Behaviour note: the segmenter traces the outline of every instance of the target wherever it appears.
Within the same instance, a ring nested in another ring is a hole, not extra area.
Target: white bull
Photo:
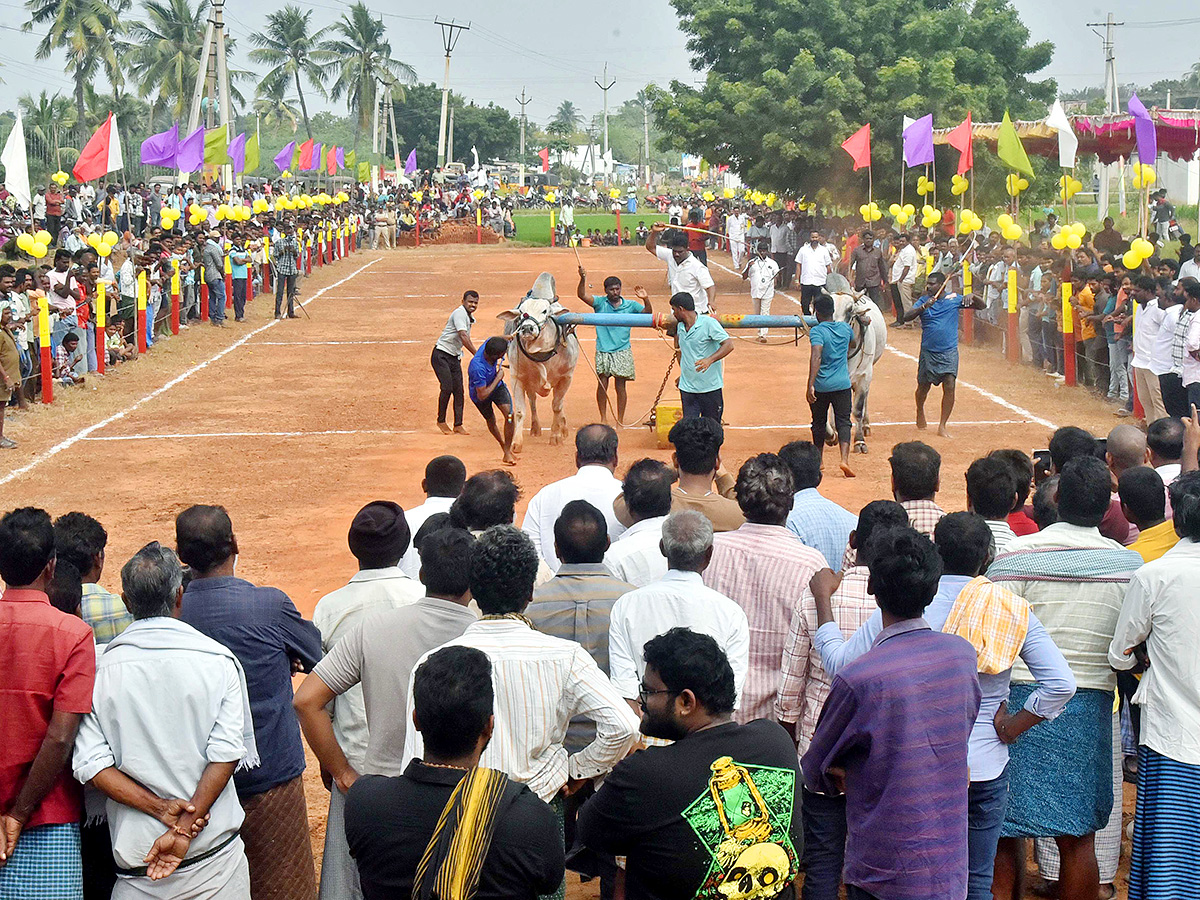
[[[549,442],[554,446],[566,440],[568,433],[567,421],[563,411],[566,394],[571,384],[580,353],[578,340],[573,330],[559,326],[553,317],[567,310],[558,302],[553,275],[541,273],[531,290],[517,306],[498,315],[505,323],[505,335],[510,339],[509,360],[513,399],[514,433],[512,448],[515,453],[522,449],[526,398],[529,406],[530,434],[536,437],[541,432],[536,403],[538,397],[553,394],[552,406],[553,416]]]
[[[835,303],[834,320],[848,322],[855,330],[857,340],[861,326],[856,320],[864,311],[868,314],[870,325],[863,329],[857,351],[849,358],[849,371],[853,398],[852,409],[854,428],[852,443],[856,452],[867,453],[866,437],[870,434],[868,398],[875,363],[882,357],[887,344],[887,327],[885,315],[868,296],[853,291],[846,279],[839,275],[831,275],[826,286]],[[827,428],[828,442],[834,444],[837,440],[836,432],[832,425],[832,410]]]

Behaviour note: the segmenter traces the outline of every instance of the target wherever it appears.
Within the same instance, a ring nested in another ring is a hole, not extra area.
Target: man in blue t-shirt
[[[922,335],[917,374],[916,407],[916,425],[919,430],[927,427],[924,404],[931,387],[936,384],[942,385],[943,393],[938,436],[948,437],[947,424],[954,405],[956,380],[958,367],[958,335],[959,309],[986,309],[985,300],[974,295],[945,294],[946,277],[944,273],[934,271],[927,278],[924,293],[914,307],[904,317],[905,324],[919,317],[922,323]]]
[[[714,317],[697,313],[693,296],[687,292],[678,292],[671,297],[670,306],[677,323],[675,334],[680,354],[680,374],[678,382],[681,397],[683,417],[710,417],[720,421],[723,413],[723,359],[734,349],[732,339]]]
[[[467,368],[469,393],[470,398],[484,418],[490,432],[502,447],[504,465],[515,465],[512,449],[514,433],[514,424],[511,395],[503,381],[502,362],[508,350],[508,339],[496,336],[487,339],[475,354]],[[499,408],[505,418],[503,434],[498,427],[492,407]]]
[[[626,383],[636,378],[630,338],[630,328],[626,326],[596,326],[595,372],[598,378],[596,397],[602,424],[608,424],[608,402],[607,389],[610,376],[615,379],[615,390],[617,401],[616,415],[618,423],[623,423],[627,401]],[[641,285],[633,287],[639,303],[622,297],[622,282],[615,276],[610,276],[604,280],[605,295],[601,296],[591,295],[586,290],[586,271],[581,264],[578,269],[580,277],[577,293],[578,298],[591,306],[594,312],[601,315],[652,313],[652,306],[647,293]]]
[[[812,442],[819,450],[823,451],[830,407],[834,412],[835,425],[841,456],[840,468],[845,477],[856,477],[849,464],[851,429],[851,406],[852,394],[848,363],[849,356],[857,350],[859,341],[855,340],[852,326],[847,322],[833,320],[835,306],[833,298],[828,293],[821,293],[813,300],[817,323],[808,331],[811,350],[806,396],[812,415],[811,424]],[[869,317],[864,313],[858,317],[863,328],[869,327]]]
[[[245,248],[245,238],[239,235],[233,239],[229,254],[233,295],[233,302],[236,322],[241,322],[244,318],[245,305],[247,298],[248,270],[251,257],[249,252]]]

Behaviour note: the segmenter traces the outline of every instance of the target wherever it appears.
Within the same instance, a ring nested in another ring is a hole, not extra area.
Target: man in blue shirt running
[[[943,387],[940,422],[938,430],[939,436],[948,437],[947,424],[954,405],[958,362],[958,335],[959,309],[985,309],[986,305],[983,299],[972,294],[965,297],[956,293],[945,294],[946,274],[934,271],[927,278],[924,293],[913,308],[903,316],[905,324],[919,317],[923,325],[917,374],[916,405],[916,427],[923,430],[928,426],[923,407],[932,385],[939,384]]]
[[[503,337],[489,337],[478,350],[468,366],[468,385],[470,398],[486,421],[489,431],[502,447],[504,465],[515,465],[512,447],[514,424],[511,395],[503,381],[503,360],[508,351],[508,340]],[[499,408],[506,420],[502,434],[496,423],[493,407]]]
[[[608,424],[608,405],[607,389],[610,376],[615,379],[615,390],[617,402],[616,415],[619,424],[623,424],[627,402],[627,382],[635,379],[634,361],[631,347],[630,328],[625,326],[596,326],[595,370],[598,380],[596,397],[602,424]],[[581,264],[578,269],[580,277],[576,295],[598,315],[652,313],[652,305],[644,288],[639,285],[633,287],[637,302],[622,297],[622,282],[615,276],[609,276],[603,281],[605,294],[601,296],[591,295],[586,290],[586,271]]]

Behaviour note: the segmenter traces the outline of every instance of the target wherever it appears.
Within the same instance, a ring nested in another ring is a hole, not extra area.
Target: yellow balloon
[[[112,249],[111,245],[102,242],[96,249],[97,254],[102,258],[106,258],[112,253]]]
[[[893,202],[889,207],[888,210],[891,215],[895,217],[900,215],[902,211],[902,207],[897,203]]]
[[[31,251],[35,241],[34,236],[28,233],[21,233],[17,238],[16,243],[19,249],[27,253]]]
[[[1066,244],[1069,249],[1077,249],[1082,245],[1082,240],[1078,234],[1072,232],[1066,236]]]
[[[35,258],[41,259],[47,255],[48,247],[44,242],[35,241],[29,252]]]
[[[1124,253],[1122,257],[1122,261],[1125,268],[1132,271],[1141,267],[1142,259],[1135,250],[1131,249]]]
[[[1001,214],[998,218],[998,225],[1002,231],[1012,225],[1014,220],[1013,220],[1012,216],[1006,213],[1007,214]]]
[[[895,214],[895,221],[897,225],[902,226],[906,225],[909,220],[909,216],[901,209],[900,213]]]
[[[1007,240],[1011,241],[1015,241],[1020,239],[1022,235],[1022,230],[1020,226],[1014,223],[1011,223],[1002,230],[1003,237]]]
[[[115,232],[110,230],[104,233],[103,238],[104,242],[114,245],[118,242],[119,236]]]
[[[1067,247],[1066,237],[1063,233],[1059,233],[1052,236],[1051,241],[1052,247],[1056,250],[1063,250]]]
[[[50,233],[43,229],[36,232],[34,236],[36,241],[49,245],[52,239]]]
[[[870,212],[870,217],[871,221],[879,221],[882,217],[882,212],[877,209],[872,209]]]
[[[98,233],[93,232],[88,235],[85,242],[90,246],[94,248],[103,241],[101,237]]]
[[[1143,238],[1136,238],[1131,245],[1131,249],[1142,259],[1146,259],[1153,255],[1154,251],[1154,244]]]
[[[905,204],[902,208],[903,213],[910,218],[914,216],[916,210],[914,205],[910,203],[911,204]]]
[[[725,188],[723,192],[724,199],[732,199],[735,195],[735,191],[731,188]]]

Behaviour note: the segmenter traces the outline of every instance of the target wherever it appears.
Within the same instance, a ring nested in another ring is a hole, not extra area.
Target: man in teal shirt
[[[683,417],[711,417],[720,421],[723,413],[723,360],[733,349],[732,339],[713,316],[696,314],[694,298],[689,293],[681,292],[671,296],[670,305],[677,323],[676,336],[679,347],[681,372],[678,383],[682,402]]]
[[[814,306],[817,322],[809,331],[811,351],[806,396],[812,415],[811,431],[813,444],[820,450],[824,448],[829,410],[832,406],[841,457],[840,467],[845,477],[856,477],[849,464],[852,390],[848,367],[848,356],[856,350],[852,326],[844,321],[834,321],[835,304],[832,297],[825,292],[815,297]],[[864,328],[870,326],[865,314],[860,319]]]
[[[630,336],[630,328],[625,326],[596,326],[595,372],[598,378],[596,397],[602,424],[608,424],[607,414],[609,409],[607,391],[609,377],[614,378],[617,403],[617,422],[623,424],[627,402],[626,383],[636,378]],[[633,289],[640,303],[622,297],[622,282],[615,276],[610,276],[604,280],[605,295],[601,296],[591,295],[586,291],[586,271],[581,264],[578,269],[580,277],[577,293],[578,298],[591,306],[595,313],[602,315],[651,313],[652,306],[646,291],[639,285]]]
[[[248,267],[250,260],[250,254],[245,248],[245,237],[238,236],[233,239],[229,255],[230,261],[235,321],[239,322],[243,321],[247,292]]]

